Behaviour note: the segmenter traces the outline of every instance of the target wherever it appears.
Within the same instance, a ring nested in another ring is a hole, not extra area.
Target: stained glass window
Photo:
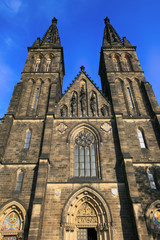
[[[159,231],[160,231],[160,210],[159,210],[155,211],[155,212],[153,216],[153,226],[154,230]]]
[[[21,222],[20,218],[17,213],[17,212],[14,211],[9,214],[8,215],[3,222],[1,229],[1,231],[16,231],[20,230]]]
[[[75,140],[75,176],[86,177],[96,176],[96,159],[95,148],[96,142],[94,137],[91,133],[86,131],[83,131],[79,133]]]
[[[25,142],[24,149],[29,149],[30,142],[31,138],[31,130],[28,130],[26,136]]]

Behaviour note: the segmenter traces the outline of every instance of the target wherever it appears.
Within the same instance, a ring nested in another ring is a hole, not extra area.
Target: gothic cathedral
[[[125,38],[121,39],[111,24],[109,19],[105,18],[105,25],[103,41],[100,56],[99,74],[101,78],[102,92],[93,82],[85,71],[85,67],[81,65],[79,73],[66,92],[62,95],[63,77],[65,73],[64,67],[63,50],[57,28],[57,21],[54,17],[51,25],[42,39],[38,38],[28,50],[28,54],[20,82],[15,87],[7,113],[1,120],[0,129],[0,239],[7,240],[140,240],[160,240],[160,110],[151,85],[146,81],[136,54],[136,48]]]

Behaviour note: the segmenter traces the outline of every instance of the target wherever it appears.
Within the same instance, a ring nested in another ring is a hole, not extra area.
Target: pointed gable
[[[102,94],[96,86],[90,79],[84,70],[84,69],[83,65],[79,74],[75,80],[68,89],[59,102],[56,107],[55,116],[56,117],[85,117],[83,118],[90,117],[105,117],[109,116],[111,112],[111,108],[110,103],[106,100]]]

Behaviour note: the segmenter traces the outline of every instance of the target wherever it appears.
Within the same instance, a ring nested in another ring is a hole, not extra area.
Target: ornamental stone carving
[[[84,203],[84,205],[83,203],[77,213],[76,220],[76,224],[97,224],[97,216],[94,209],[87,203]]]

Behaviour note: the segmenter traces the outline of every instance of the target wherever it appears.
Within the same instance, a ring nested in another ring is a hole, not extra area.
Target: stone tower
[[[66,92],[62,95],[62,88],[64,72],[63,50],[61,46],[57,26],[57,21],[54,17],[51,25],[42,39],[38,38],[28,50],[28,54],[20,82],[15,87],[8,110],[0,124],[0,197],[0,239],[7,240],[25,239],[32,240],[148,240],[160,239],[160,152],[159,148],[160,138],[159,132],[160,110],[150,84],[146,81],[136,54],[136,48],[125,38],[121,39],[110,23],[109,19],[105,18],[105,28],[100,57],[99,73],[102,85],[102,91],[97,87],[87,74],[82,65],[79,73]]]

